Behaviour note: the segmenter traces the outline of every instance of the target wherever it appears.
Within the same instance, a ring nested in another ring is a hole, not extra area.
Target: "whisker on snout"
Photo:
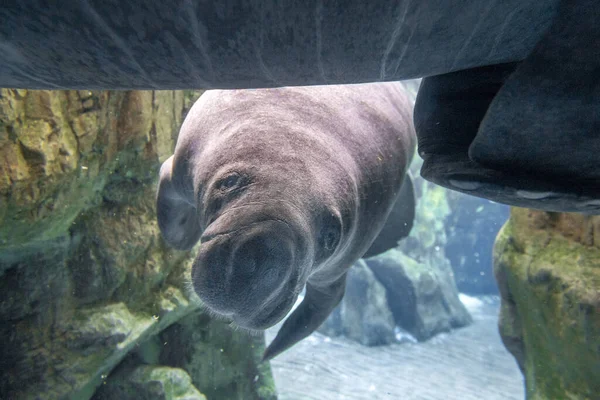
[[[229,327],[236,332],[245,332],[250,335],[254,337],[258,337],[264,333],[264,330],[258,330],[239,326],[239,325],[235,324],[235,322],[229,322]]]
[[[215,312],[205,305],[195,291],[194,287],[193,280],[190,276],[185,278],[183,282],[184,286],[184,293],[191,303],[197,306],[203,312],[209,315],[213,319],[225,322],[230,322],[230,319],[222,315]]]

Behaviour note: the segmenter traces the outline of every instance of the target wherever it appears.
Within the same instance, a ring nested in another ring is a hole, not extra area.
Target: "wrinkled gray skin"
[[[435,75],[487,65],[524,60],[552,23],[560,0],[414,0],[283,1],[279,0],[209,1],[94,0],[65,2],[59,7],[49,7],[41,0],[4,0],[0,11],[0,86],[39,88],[116,88],[141,89],[240,88],[398,80]]]
[[[564,211],[600,214],[600,46],[591,44],[600,41],[600,4],[596,0],[563,1],[552,25],[524,61],[470,69],[428,78],[422,81],[415,107],[415,123],[419,141],[419,152],[425,160],[421,172],[426,179],[455,190],[513,205],[555,211]]]
[[[49,7],[41,0],[4,1],[0,13],[0,86],[25,88],[142,89],[242,88],[386,81],[425,77],[415,110],[416,128],[424,164],[421,174],[427,179],[452,189],[512,205],[559,211],[600,213],[600,171],[598,167],[600,112],[600,46],[589,45],[600,42],[600,7],[595,0],[420,0],[277,1],[273,0],[217,1],[88,0]]]
[[[411,227],[414,214],[414,197],[411,184],[401,189],[415,146],[411,105],[400,83],[205,92],[191,109],[182,126],[174,154],[162,165],[157,198],[158,223],[166,241],[177,248],[189,250],[199,239],[201,244],[192,269],[193,288],[209,309],[232,320],[241,327],[260,330],[273,326],[288,313],[306,284],[306,294],[302,303],[291,315],[265,353],[265,360],[273,357],[313,332],[327,317],[343,296],[347,269],[370,248],[396,203],[403,212],[396,212],[394,222]],[[394,243],[408,232],[398,232]]]

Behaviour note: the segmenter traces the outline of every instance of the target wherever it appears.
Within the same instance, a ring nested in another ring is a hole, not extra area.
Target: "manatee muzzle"
[[[194,289],[205,305],[214,312],[229,317],[239,326],[251,329],[265,329],[281,320],[290,309],[296,297],[294,289],[297,285],[298,278],[297,267],[297,237],[290,225],[279,220],[266,220],[253,223],[245,227],[229,231],[209,234],[202,237],[200,249],[192,269],[192,280]]]

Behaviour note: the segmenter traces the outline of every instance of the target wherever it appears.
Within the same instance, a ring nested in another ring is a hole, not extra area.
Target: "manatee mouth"
[[[298,236],[289,224],[279,220],[270,219],[249,224],[241,228],[224,231],[207,230],[206,234],[201,239],[201,246],[192,269],[192,279],[194,290],[203,302],[211,311],[231,319],[238,326],[249,329],[265,329],[279,322],[289,311],[295,302],[299,277],[298,269],[301,264],[298,249]]]
[[[289,293],[293,294],[289,296],[280,296],[279,301],[274,301],[267,307],[257,310],[256,313],[247,317],[234,314],[228,317],[232,320],[235,325],[242,328],[253,330],[264,330],[273,326],[282,320],[289,312],[293,307],[298,297],[293,288],[290,288]],[[290,281],[290,286],[292,286],[292,281]]]

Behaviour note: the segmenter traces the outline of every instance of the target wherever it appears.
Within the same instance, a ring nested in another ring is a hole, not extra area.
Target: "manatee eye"
[[[339,239],[339,235],[336,231],[332,230],[328,230],[325,234],[323,241],[323,246],[326,250],[331,251],[335,248]]]
[[[341,226],[340,221],[336,218],[334,214],[328,214],[324,219],[322,228],[320,234],[320,239],[322,251],[322,256],[328,256],[335,250],[339,243],[341,234]]]
[[[229,190],[236,187],[240,185],[242,181],[242,177],[238,174],[236,173],[232,173],[220,180],[217,184],[217,188],[221,190]]]

